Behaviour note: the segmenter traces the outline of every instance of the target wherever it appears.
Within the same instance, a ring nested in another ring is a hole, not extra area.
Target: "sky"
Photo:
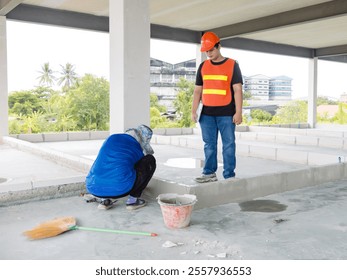
[[[51,68],[58,73],[67,62],[75,65],[75,70],[80,77],[86,74],[93,74],[99,77],[109,78],[109,42],[108,33],[90,31],[20,22],[8,20],[7,25],[8,81],[8,91],[29,90],[39,85],[40,70],[44,63],[49,62]],[[273,55],[257,52],[252,52],[226,48],[222,48],[222,55],[238,61],[243,75],[248,76],[260,74],[271,77],[283,75],[292,78],[293,99],[307,99],[308,85],[309,63],[308,59],[287,56]],[[328,96],[334,99],[338,99],[340,95],[347,92],[347,64],[319,60],[318,67],[318,96]],[[193,44],[151,39],[150,52],[151,57],[171,63],[177,63],[196,58],[197,45]]]

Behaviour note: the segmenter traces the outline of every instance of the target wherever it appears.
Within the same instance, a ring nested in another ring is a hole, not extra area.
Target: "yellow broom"
[[[28,238],[33,240],[46,238],[53,237],[65,232],[72,230],[81,230],[101,232],[106,232],[120,234],[136,235],[151,236],[157,236],[157,234],[155,233],[144,232],[130,231],[117,230],[107,229],[95,228],[76,226],[76,219],[73,217],[63,217],[57,218],[43,223],[30,230],[23,232]]]

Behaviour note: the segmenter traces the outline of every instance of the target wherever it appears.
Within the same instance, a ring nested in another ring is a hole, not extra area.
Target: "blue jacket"
[[[141,159],[144,155],[141,147],[135,138],[127,134],[113,134],[106,139],[101,148],[96,159],[91,168],[86,178],[86,186],[89,193],[99,197],[109,197],[125,195],[132,189],[136,178],[136,172],[134,168],[135,163]]]

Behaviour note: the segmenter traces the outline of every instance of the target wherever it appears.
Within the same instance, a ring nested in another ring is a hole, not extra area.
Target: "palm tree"
[[[61,65],[60,65],[62,69],[61,70],[60,74],[61,76],[58,81],[58,84],[59,86],[63,84],[63,88],[64,90],[68,89],[72,86],[77,83],[78,79],[78,77],[75,71],[75,66],[69,63],[66,63],[65,67]]]
[[[48,61],[41,66],[41,71],[39,71],[40,74],[42,74],[38,77],[40,85],[46,86],[49,87],[53,85],[56,79],[54,75],[54,71],[50,68]]]

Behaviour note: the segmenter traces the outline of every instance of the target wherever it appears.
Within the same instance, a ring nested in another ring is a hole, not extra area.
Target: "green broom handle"
[[[105,229],[99,228],[83,227],[75,225],[68,228],[71,230],[78,230],[76,229],[88,231],[103,232],[114,233],[121,234],[136,235],[151,236],[155,236],[159,235],[155,233],[143,232],[127,231],[119,230]]]

